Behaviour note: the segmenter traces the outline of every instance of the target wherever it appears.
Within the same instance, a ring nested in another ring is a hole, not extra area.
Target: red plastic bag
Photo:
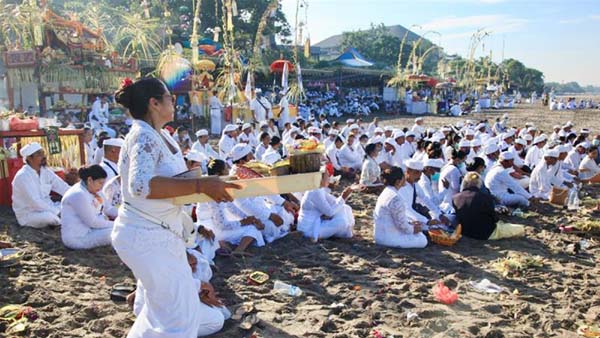
[[[444,285],[443,281],[438,281],[438,283],[434,286],[432,290],[436,300],[442,303],[449,305],[455,303],[458,299],[459,298],[458,294],[452,291],[446,286]]]

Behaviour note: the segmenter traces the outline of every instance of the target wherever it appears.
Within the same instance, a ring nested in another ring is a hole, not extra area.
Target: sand
[[[598,263],[600,248],[598,239],[589,234],[565,234],[557,231],[557,224],[571,224],[577,220],[593,218],[589,210],[599,197],[600,188],[586,187],[585,207],[576,212],[560,209],[547,204],[534,204],[526,218],[504,216],[505,221],[526,224],[526,237],[517,239],[488,242],[463,238],[454,248],[431,244],[423,250],[403,250],[380,247],[373,244],[371,215],[376,199],[375,195],[353,195],[349,201],[356,215],[355,238],[347,240],[325,240],[315,244],[294,234],[261,249],[252,248],[253,258],[218,258],[213,283],[226,303],[232,307],[243,302],[253,302],[260,322],[249,332],[238,328],[239,322],[229,320],[217,337],[340,337],[389,337],[575,337],[580,323],[597,323],[600,318],[600,270]],[[87,251],[71,251],[62,246],[59,228],[38,230],[19,227],[10,209],[4,207],[0,212],[0,237],[25,250],[25,255],[19,267],[0,269],[0,304],[21,304],[34,307],[40,318],[32,323],[26,335],[30,337],[124,337],[135,319],[127,305],[110,301],[109,290],[114,283],[133,282],[132,274],[121,262],[112,248],[105,247]],[[600,128],[599,111],[550,113],[537,107],[522,106],[509,112],[515,125],[530,121],[547,131],[555,122],[571,120],[579,127]],[[544,260],[543,265],[505,278],[491,264],[509,253],[540,255]],[[430,289],[440,280],[459,294],[459,302],[446,306],[436,301]],[[272,293],[273,281],[277,279],[298,286],[305,292],[300,298]],[[486,278],[507,291],[499,294],[485,294],[473,289],[468,283]],[[255,269],[270,274],[272,280],[260,286],[248,284],[247,275]],[[413,117],[396,117],[388,123],[398,126],[411,126]],[[437,125],[459,120],[455,118],[427,117],[425,123]],[[575,254],[573,246],[585,238],[591,246]],[[485,114],[488,118],[501,116],[502,111]],[[5,328],[0,324],[0,337]]]

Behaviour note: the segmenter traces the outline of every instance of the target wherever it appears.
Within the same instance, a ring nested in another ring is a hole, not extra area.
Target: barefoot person
[[[197,193],[205,193],[217,202],[231,201],[231,196],[226,192],[225,188],[240,188],[235,184],[225,183],[216,177],[193,179],[172,178],[177,174],[186,171],[186,165],[178,145],[162,127],[174,118],[174,100],[164,83],[157,79],[147,78],[133,82],[127,78],[115,95],[117,102],[126,108],[133,119],[133,123],[122,147],[119,168],[121,175],[123,205],[119,210],[112,235],[112,243],[119,256],[132,271],[137,280],[136,303],[142,307],[127,337],[193,337],[213,334],[221,329],[224,321],[223,315],[218,309],[200,302],[200,292],[205,293],[194,279],[186,257],[183,226],[183,210],[171,202],[170,198]]]

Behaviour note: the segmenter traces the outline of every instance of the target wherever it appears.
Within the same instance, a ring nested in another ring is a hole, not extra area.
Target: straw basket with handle
[[[567,202],[569,189],[563,189],[555,187],[553,187],[550,195],[549,202],[552,204],[559,206],[565,206]]]
[[[431,241],[439,245],[448,246],[452,246],[456,244],[460,240],[462,231],[462,226],[460,223],[455,229],[454,233],[450,234],[444,231],[439,229],[431,230],[428,233],[430,237]]]

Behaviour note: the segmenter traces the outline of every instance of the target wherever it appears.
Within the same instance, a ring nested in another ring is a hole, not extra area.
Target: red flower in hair
[[[127,77],[128,78],[124,78],[121,83],[121,88],[124,89],[128,87],[133,84],[133,80],[131,78]]]

